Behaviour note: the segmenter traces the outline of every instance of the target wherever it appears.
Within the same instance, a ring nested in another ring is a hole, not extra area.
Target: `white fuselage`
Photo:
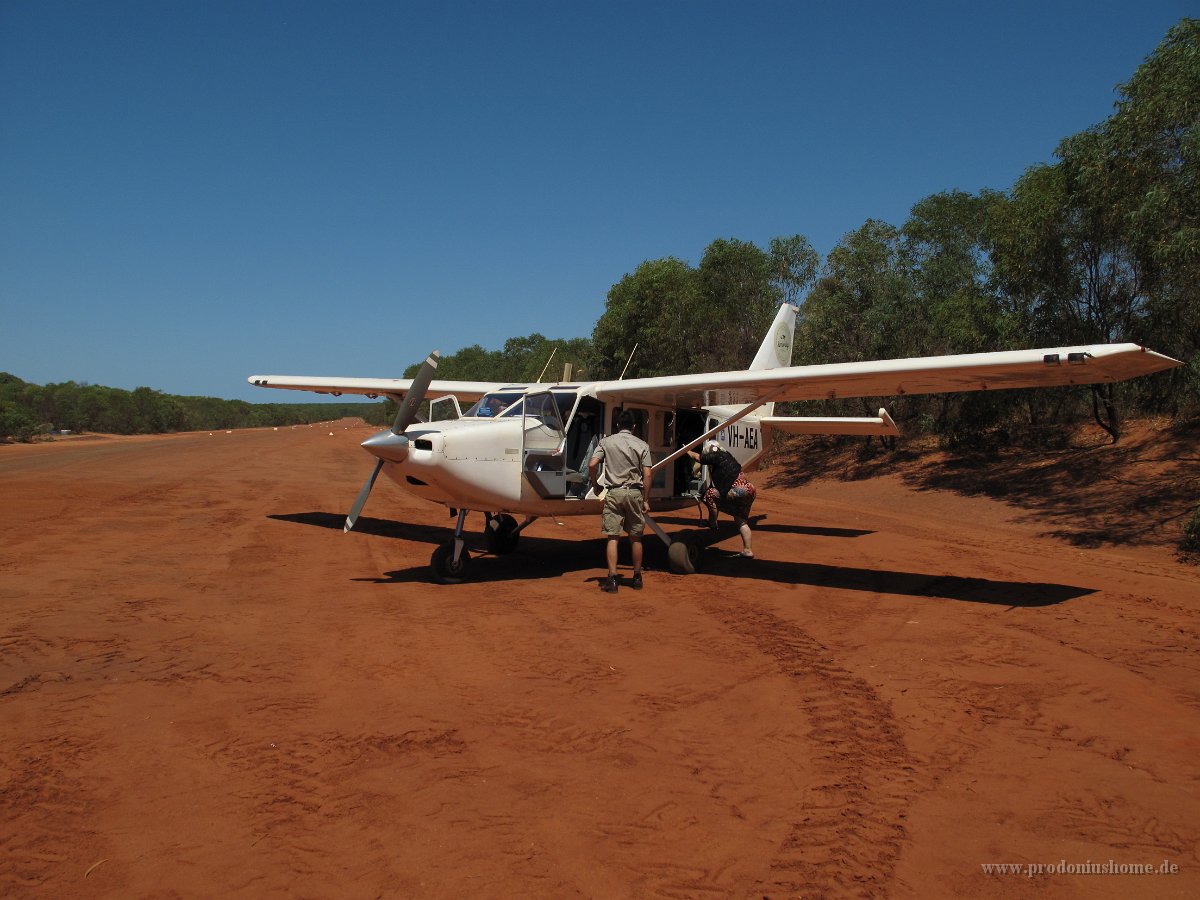
[[[615,430],[613,423],[618,409],[631,410],[638,419],[637,433],[646,440],[656,463],[731,417],[739,409],[719,407],[702,411],[641,405],[602,404],[589,394],[587,385],[512,391],[481,400],[461,417],[410,426],[401,440],[385,431],[363,443],[366,449],[384,461],[383,473],[411,494],[449,507],[534,516],[596,515],[602,504],[588,489],[587,464],[600,437]],[[696,485],[690,458],[683,456],[656,469],[648,495],[653,509],[667,510],[693,504]],[[763,442],[757,416],[748,416],[720,431],[718,439],[749,469],[763,453]],[[487,415],[504,403],[502,415]]]

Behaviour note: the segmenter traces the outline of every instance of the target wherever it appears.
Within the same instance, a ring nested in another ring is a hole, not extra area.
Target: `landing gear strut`
[[[433,553],[430,563],[434,582],[442,584],[456,584],[466,580],[471,557],[465,546],[463,534],[468,509],[460,509],[451,511],[457,518],[453,539],[442,544]],[[486,524],[484,530],[485,545],[488,552],[498,556],[510,553],[516,549],[521,532],[538,517],[528,516],[519,525],[512,515],[486,513]]]
[[[466,509],[459,510],[453,539],[442,544],[433,552],[430,563],[434,581],[441,584],[455,584],[463,582],[471,557],[465,547],[462,535],[467,513]]]

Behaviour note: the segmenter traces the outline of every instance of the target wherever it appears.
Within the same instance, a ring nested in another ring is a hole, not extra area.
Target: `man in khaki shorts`
[[[602,487],[607,489],[603,507],[602,532],[608,537],[606,551],[609,576],[599,585],[603,591],[612,593],[618,590],[617,564],[619,536],[623,528],[628,533],[631,544],[634,572],[632,587],[638,590],[642,589],[642,535],[649,506],[644,493],[651,483],[651,458],[648,444],[632,433],[636,419],[630,411],[624,409],[618,419],[619,433],[602,438],[589,462],[589,473],[592,489],[598,494]],[[598,476],[603,462],[603,484]]]

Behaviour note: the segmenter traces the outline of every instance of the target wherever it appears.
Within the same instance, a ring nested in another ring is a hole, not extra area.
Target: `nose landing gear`
[[[466,579],[471,557],[462,537],[468,510],[460,508],[457,512],[457,520],[453,539],[442,544],[434,551],[430,562],[433,580],[440,584],[458,584]],[[512,515],[488,513],[484,534],[486,551],[497,556],[512,553],[517,547],[522,530],[537,519],[532,516],[526,518],[519,525]]]
[[[462,534],[468,509],[459,510],[453,539],[440,545],[432,555],[430,564],[434,581],[441,584],[457,584],[464,580],[470,560],[470,554],[465,548]]]

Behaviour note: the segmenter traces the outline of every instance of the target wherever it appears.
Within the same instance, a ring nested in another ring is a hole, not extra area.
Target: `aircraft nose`
[[[379,432],[362,442],[361,446],[377,458],[390,462],[401,462],[407,458],[410,441],[404,434],[398,435],[388,429]]]

